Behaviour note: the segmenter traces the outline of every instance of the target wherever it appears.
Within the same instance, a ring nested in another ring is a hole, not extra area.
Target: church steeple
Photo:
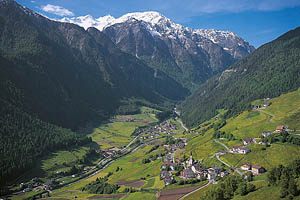
[[[194,161],[193,159],[192,152],[190,154],[189,166],[192,166]]]

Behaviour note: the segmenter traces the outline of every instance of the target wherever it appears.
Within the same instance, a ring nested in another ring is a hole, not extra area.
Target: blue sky
[[[63,16],[72,17],[80,16],[89,14],[97,18],[109,14],[115,17],[118,17],[129,12],[144,11],[158,11],[175,22],[193,28],[210,28],[222,30],[228,30],[233,31],[253,45],[257,47],[274,39],[286,32],[300,25],[300,0],[189,0],[189,1],[175,0],[86,0],[17,0],[18,3],[51,18],[62,18]]]

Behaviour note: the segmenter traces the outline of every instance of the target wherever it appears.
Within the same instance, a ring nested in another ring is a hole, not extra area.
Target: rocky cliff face
[[[111,16],[106,16],[95,19],[91,16],[87,16],[75,18],[63,18],[62,21],[74,23],[78,24],[86,28],[92,26],[106,33],[117,46],[122,50],[133,55],[142,60],[155,69],[160,69],[166,73],[186,87],[192,89],[215,74],[223,71],[237,60],[247,55],[253,51],[254,47],[234,33],[229,31],[223,31],[199,29],[192,29],[175,23],[158,12],[140,12],[136,13],[130,13],[116,19]]]

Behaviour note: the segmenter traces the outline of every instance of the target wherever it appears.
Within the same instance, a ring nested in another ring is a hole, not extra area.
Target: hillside
[[[1,164],[0,174],[1,184],[13,180],[35,164],[37,159],[54,151],[82,145],[91,142],[86,136],[82,136],[74,131],[90,122],[100,122],[115,114],[120,105],[126,104],[126,99],[136,99],[140,102],[161,107],[183,98],[189,93],[182,86],[159,70],[155,71],[134,57],[127,54],[118,49],[106,35],[93,28],[86,30],[76,25],[52,21],[22,6],[11,0],[0,0],[0,101],[0,139],[1,146],[0,150]]]
[[[0,1],[0,23],[1,27],[0,34],[0,82],[1,91],[0,98],[17,106],[28,113],[37,115],[42,120],[70,128],[76,128],[94,119],[105,119],[117,109],[122,99],[129,98],[140,98],[156,104],[161,104],[168,100],[178,100],[187,95],[188,91],[162,72],[153,70],[134,57],[122,52],[114,45],[110,39],[96,29],[85,30],[77,25],[52,21],[30,10],[19,5],[12,0]]]
[[[179,107],[181,111],[183,120],[187,126],[194,127],[216,115],[216,109],[224,109],[228,110],[226,115],[231,116],[240,113],[244,110],[251,107],[250,103],[254,100],[268,97],[271,98],[278,96],[283,93],[297,89],[300,85],[300,61],[299,57],[300,53],[300,28],[288,32],[270,43],[264,45],[245,58],[233,65],[222,73],[210,79],[204,84],[200,86],[198,90],[185,100]]]
[[[299,90],[282,95],[279,97],[268,100],[269,107],[257,110],[246,111],[236,117],[232,117],[227,120],[225,125],[218,130],[228,134],[232,133],[235,138],[230,140],[226,139],[218,139],[214,140],[215,124],[219,124],[222,120],[223,110],[219,110],[220,113],[217,119],[215,117],[202,124],[200,129],[193,130],[197,132],[187,132],[183,133],[184,129],[176,122],[172,119],[168,120],[175,124],[179,128],[172,131],[175,133],[172,137],[177,138],[187,138],[187,145],[182,149],[178,149],[174,150],[175,159],[180,158],[189,157],[191,152],[195,160],[199,160],[204,168],[212,166],[224,166],[216,157],[216,153],[224,150],[224,146],[220,145],[221,142],[230,148],[234,145],[243,145],[242,139],[247,138],[256,138],[257,144],[252,143],[245,146],[252,151],[246,154],[236,154],[228,153],[219,156],[221,160],[227,163],[234,168],[240,168],[241,164],[248,162],[254,165],[259,165],[264,167],[268,171],[281,164],[287,167],[294,159],[300,159],[299,155],[300,151],[299,145],[279,141],[273,142],[268,146],[262,144],[258,144],[262,131],[272,131],[279,125],[284,125],[290,127],[291,134],[295,134],[294,129],[300,130],[300,123],[297,117],[300,112],[299,108],[300,98],[300,90]],[[154,199],[160,195],[160,199],[169,198],[177,199],[179,191],[194,187],[201,186],[207,183],[206,181],[195,184],[179,184],[181,179],[173,170],[172,174],[177,182],[170,185],[165,185],[164,180],[160,180],[159,176],[165,160],[161,158],[155,159],[148,163],[142,161],[148,158],[154,158],[161,155],[165,155],[163,158],[169,157],[172,150],[165,147],[166,136],[171,136],[162,132],[153,138],[144,138],[153,134],[153,131],[146,131],[140,139],[141,145],[137,150],[119,159],[112,163],[99,173],[95,175],[74,184],[52,191],[53,198],[71,198],[75,195],[79,198],[85,199],[99,194],[82,191],[83,187],[100,177],[103,177],[112,172],[108,179],[108,184],[118,184],[121,186],[118,190],[120,195],[126,199],[131,197],[133,199]],[[89,136],[103,148],[120,147],[129,142],[132,137],[131,132],[138,126],[143,126],[143,123],[136,121],[124,121],[124,119],[151,119],[153,122],[157,120],[153,116],[156,111],[148,108],[143,108],[142,114],[122,116],[118,116],[106,124],[102,125],[96,129]],[[272,189],[278,191],[271,194],[272,199],[279,199],[280,193],[280,186],[268,186],[267,173],[255,177],[250,183],[256,185],[256,190],[244,196],[234,194],[233,199],[262,199],[266,198],[265,192],[270,192]],[[184,199],[199,199],[204,193],[214,187],[218,187],[222,184],[223,178],[217,177],[218,184],[212,184],[208,187],[200,190]],[[134,188],[136,192],[124,194],[125,188],[130,186]],[[234,173],[229,168],[225,167],[232,174],[226,177],[231,178]],[[53,165],[52,159],[46,161],[47,165]],[[258,100],[251,103],[262,102],[264,100]],[[276,117],[273,118],[264,112],[266,112]],[[163,127],[160,123],[155,126]],[[111,198],[117,194],[110,194]],[[154,125],[147,124],[149,128]]]
[[[59,149],[78,146],[90,143],[90,139],[82,135],[80,135],[70,130],[53,125],[40,120],[28,114],[8,103],[0,100],[0,113],[1,111],[0,120],[0,158],[0,187],[18,177],[36,164],[36,159],[48,154]]]
[[[258,144],[262,139],[262,131],[268,131],[273,132],[279,124],[289,127],[290,138],[299,138],[300,121],[298,117],[300,113],[299,107],[300,99],[300,89],[266,101],[271,105],[266,108],[256,109],[243,112],[237,116],[227,119],[225,125],[218,130],[214,130],[214,124],[220,124],[221,118],[216,119],[215,117],[205,122],[198,127],[197,132],[205,131],[204,135],[195,135],[193,139],[189,141],[188,145],[185,149],[184,155],[188,155],[192,151],[196,159],[203,159],[203,164],[208,165],[214,164],[218,165],[222,164],[216,159],[214,154],[225,148],[220,143],[225,144],[229,149],[234,145],[243,145],[243,139],[247,138],[251,139],[255,139],[257,143],[252,143],[244,146],[252,152],[245,154],[237,154],[227,153],[219,158],[234,168],[240,168],[241,165],[245,163],[262,166],[268,171],[260,176],[255,176],[251,183],[256,185],[256,190],[244,196],[236,195],[231,199],[265,199],[268,197],[274,199],[280,199],[280,192],[281,190],[279,186],[268,186],[268,172],[280,165],[288,166],[295,160],[299,159],[300,148],[299,144],[292,144],[292,140],[272,142],[270,145]],[[213,134],[218,131],[228,134],[232,134],[235,138],[229,140],[225,138],[215,140],[218,142],[213,141]],[[205,191],[201,190],[183,199],[201,199]],[[250,103],[255,104],[259,103],[263,104],[265,100],[257,100]],[[268,137],[280,138],[280,134],[275,133]],[[279,192],[270,193],[271,190]],[[299,189],[299,181],[298,186]]]

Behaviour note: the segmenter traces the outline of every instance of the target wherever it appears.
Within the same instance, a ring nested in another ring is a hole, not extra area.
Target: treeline
[[[24,173],[28,169],[35,163],[36,159],[53,151],[67,147],[83,145],[91,142],[91,139],[71,131],[71,130],[62,128],[42,121],[25,113],[19,109],[5,102],[0,100],[0,167],[0,185],[3,185]]]
[[[159,121],[163,121],[173,116],[174,114],[172,110],[168,110],[160,112],[155,115],[156,117]]]
[[[109,184],[107,183],[108,179],[109,176],[113,174],[111,173],[108,174],[108,175],[103,178],[97,178],[96,181],[94,181],[88,184],[84,187],[83,186],[82,191],[87,191],[88,193],[101,194],[109,194],[116,193],[120,186],[116,184]]]
[[[284,131],[280,132],[282,133],[277,134],[273,134],[267,137],[263,138],[262,139],[263,142],[274,143],[279,142],[284,143],[288,143],[300,146],[300,137],[296,135],[289,134],[288,132]]]
[[[235,136],[234,138],[233,134],[229,133],[226,133],[222,131],[215,131],[213,134],[213,138],[217,139],[220,138],[225,138],[229,140],[235,140]]]
[[[90,148],[84,156],[80,159],[78,161],[79,164],[86,164],[90,165],[94,163],[92,162],[95,161],[95,160],[104,158],[103,154],[101,154],[97,153],[95,149],[91,148]]]
[[[296,196],[299,196],[299,191],[297,188],[296,179],[299,178],[300,174],[300,160],[294,160],[290,165],[286,166],[280,165],[270,170],[267,176],[270,185],[277,186],[281,187],[280,188],[280,197],[283,198],[288,197],[288,199],[292,199]]]
[[[200,200],[228,200],[232,199],[235,195],[239,195],[243,196],[255,190],[255,185],[246,182],[242,177],[238,176],[227,176],[224,180],[224,181],[215,186],[211,189],[206,192],[201,198],[200,196]]]
[[[234,116],[248,109],[251,109],[251,102],[258,99],[262,99],[268,97],[273,98],[287,92],[297,90],[300,86],[300,72],[299,68],[300,62],[300,27],[289,32],[272,42],[262,46],[251,54],[235,64],[231,68],[207,81],[207,82],[200,86],[198,90],[179,106],[183,122],[189,127],[194,127],[205,121],[206,121],[217,115],[217,109],[223,109],[228,110],[224,115],[225,119]]]

